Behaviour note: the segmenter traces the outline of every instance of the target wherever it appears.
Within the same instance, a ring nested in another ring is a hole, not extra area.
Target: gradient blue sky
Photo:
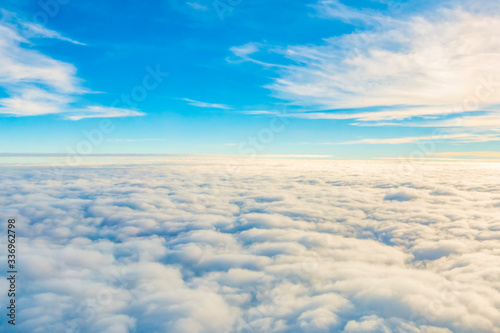
[[[500,42],[497,36],[500,26],[499,5],[494,1],[475,2],[471,1],[265,1],[255,0],[187,1],[69,1],[64,4],[54,1],[3,1],[0,44],[0,153],[68,153],[86,138],[84,132],[98,129],[103,119],[109,119],[114,130],[104,134],[102,142],[92,145],[91,153],[136,153],[285,154],[330,155],[342,159],[403,158],[420,151],[428,158],[499,158],[500,120]],[[144,98],[123,102],[121,96],[144,92],[144,83],[150,88]],[[164,74],[159,85],[147,73],[158,70]]]

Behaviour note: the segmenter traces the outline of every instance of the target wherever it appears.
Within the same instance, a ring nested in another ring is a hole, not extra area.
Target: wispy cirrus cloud
[[[493,1],[474,3],[470,1],[438,2],[429,9],[418,12],[382,11],[355,9],[336,1],[319,1],[314,7],[320,17],[359,25],[363,28],[344,35],[325,38],[322,43],[305,45],[271,46],[260,45],[258,54],[250,43],[238,48],[231,48],[232,53],[243,61],[262,63],[258,58],[262,52],[281,54],[289,65],[277,67],[267,86],[273,96],[313,111],[292,113],[288,116],[309,119],[354,119],[353,125],[397,126],[403,121],[411,126],[479,127],[498,126],[500,97],[500,42],[496,35],[500,28],[500,6]],[[462,117],[459,121],[451,117]]]
[[[20,22],[21,26],[28,30],[26,32],[30,37],[37,38],[46,38],[57,39],[68,42],[78,45],[86,46],[86,44],[72,39],[64,36],[58,32],[48,29],[38,24],[27,22]]]
[[[58,60],[37,51],[33,47],[32,39],[43,38],[56,39],[74,44],[78,46],[84,46],[85,44],[64,36],[37,24],[21,21],[15,14],[2,10],[0,22],[0,88],[4,89],[8,96],[0,99],[0,115],[19,116],[32,116],[52,114],[59,114],[68,119],[77,120],[85,118],[138,116],[145,114],[141,111],[95,105],[74,106],[78,96],[93,92],[83,87],[81,79],[76,76],[77,70],[74,65]]]
[[[186,98],[182,98],[182,100],[187,102],[190,105],[203,108],[210,108],[223,109],[227,110],[232,109],[232,107],[224,104],[215,103],[211,103],[199,101],[194,100]]]
[[[248,44],[243,44],[245,45],[231,47],[230,50],[235,56],[243,58],[247,58],[250,55],[256,53],[260,50],[259,44],[255,43],[246,43]]]
[[[280,113],[275,111],[261,110],[251,110],[247,111],[242,111],[243,114],[254,115],[279,115]]]
[[[351,119],[366,122],[395,121],[401,121],[416,118],[421,118],[419,120],[432,119],[436,122],[440,120],[440,117],[452,115],[457,116],[462,116],[467,111],[471,112],[471,110],[466,110],[459,105],[445,105],[432,107],[426,106],[380,106],[368,107],[369,111],[366,111],[367,108],[359,109],[352,109],[348,112],[342,109],[338,110],[310,111],[304,111],[293,113],[294,117],[309,119],[330,119],[347,120]],[[500,112],[499,106],[491,106],[490,111],[482,113],[495,113]],[[474,117],[479,117],[479,115],[474,115]]]
[[[330,19],[333,18],[340,20],[347,23],[354,23],[373,24],[381,21],[385,21],[391,19],[387,16],[385,16],[378,12],[374,10],[362,9],[358,9],[347,6],[343,4],[337,0],[321,0],[316,4],[312,6],[316,9],[318,15],[321,17]]]
[[[438,19],[415,17],[406,22],[394,22],[382,31],[363,32],[364,36],[353,34],[327,39],[322,46],[289,46],[283,55],[300,64],[280,72],[280,77],[267,87],[277,96],[293,101],[298,104],[329,108],[356,108],[377,107],[386,113],[391,112],[395,118],[419,107],[417,116],[425,114],[423,105],[429,114],[450,113],[468,97],[483,98],[479,105],[471,105],[471,110],[478,110],[482,106],[500,104],[500,89],[476,91],[481,82],[490,79],[494,88],[498,87],[500,61],[497,55],[500,51],[500,42],[494,38],[495,31],[500,28],[500,17],[476,15],[458,10],[450,11],[443,10]],[[395,110],[388,110],[387,106],[401,106]]]
[[[23,37],[27,39],[34,38],[45,38],[56,39],[72,43],[78,45],[86,46],[86,44],[67,37],[56,31],[51,30],[39,24],[22,20],[17,14],[0,8],[1,20],[3,23],[8,25],[18,31]]]
[[[165,139],[153,138],[141,138],[139,139],[106,139],[106,141],[113,142],[134,142],[151,141],[165,141]]]
[[[208,9],[208,7],[195,2],[186,2],[187,5],[192,8],[196,10],[205,11],[209,10]]]
[[[465,143],[473,143],[495,141],[500,141],[500,136],[497,134],[483,134],[461,133],[457,133],[455,134],[440,134],[424,136],[405,137],[391,138],[371,138],[353,141],[343,142],[326,142],[321,144],[328,144],[335,145],[340,144],[344,145],[349,144],[403,144],[419,142],[426,141],[439,141],[452,140],[456,142]]]
[[[500,152],[488,151],[473,151],[471,152],[448,152],[432,153],[431,155],[435,156],[444,157],[469,157],[490,158],[500,158]]]
[[[127,109],[113,107],[93,106],[88,106],[81,109],[76,109],[69,111],[66,117],[71,120],[78,120],[88,118],[115,118],[120,117],[141,116],[145,114],[139,111]]]

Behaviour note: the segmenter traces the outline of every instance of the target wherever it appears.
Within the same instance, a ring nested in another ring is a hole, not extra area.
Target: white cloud
[[[252,115],[280,115],[280,113],[279,112],[264,110],[252,110],[248,111],[242,111],[242,113]]]
[[[79,45],[85,46],[86,44],[77,41],[63,36],[58,32],[48,29],[38,24],[24,22],[20,22],[21,25],[28,30],[24,33],[33,38],[48,38],[57,39]]]
[[[46,38],[57,39],[79,45],[86,45],[86,44],[61,35],[60,33],[49,29],[39,24],[24,21],[18,17],[18,15],[14,13],[0,8],[0,13],[2,16],[2,22],[8,25],[15,30],[18,30],[26,39],[35,38]]]
[[[0,215],[17,218],[22,249],[23,299],[19,308],[18,332],[56,332],[73,327],[95,332],[239,332],[500,332],[500,293],[495,279],[500,265],[498,253],[500,191],[497,163],[446,163],[412,164],[412,172],[399,163],[292,160],[259,160],[179,157],[164,163],[57,168],[46,166],[1,167]],[[3,304],[7,295],[0,295]]]
[[[132,142],[149,141],[165,141],[164,139],[154,138],[141,138],[139,139],[106,139],[106,141],[115,142]]]
[[[438,2],[431,10],[394,15],[389,17],[377,12],[353,9],[337,1],[319,1],[315,7],[321,17],[363,24],[363,28],[348,34],[324,39],[322,44],[293,45],[278,47],[260,45],[260,52],[279,53],[288,61],[292,60],[292,65],[277,65],[277,70],[266,87],[277,97],[299,106],[320,112],[297,112],[288,116],[312,119],[356,119],[355,125],[401,125],[397,121],[408,120],[419,126],[493,127],[498,124],[498,106],[500,102],[500,43],[495,35],[500,28],[500,7],[492,1],[475,4],[469,1],[451,2]],[[242,60],[253,62],[268,67],[274,65],[261,62],[250,42],[247,47],[230,49]],[[456,120],[443,120],[444,116],[465,114],[462,125],[455,125]],[[491,111],[487,116],[482,113],[476,111]]]
[[[315,7],[320,17],[329,18],[329,19],[333,18],[349,23],[355,23],[360,22],[364,24],[376,24],[377,22],[389,20],[389,18],[383,15],[378,12],[373,10],[361,9],[357,9],[344,5],[340,1],[336,0],[320,0],[317,4],[312,7]]]
[[[292,115],[295,117],[309,119],[354,119],[366,122],[378,122],[386,120],[402,120],[414,118],[432,119],[444,115],[459,115],[467,111],[472,111],[468,108],[462,107],[459,105],[457,106],[412,107],[403,106],[389,107],[376,107],[379,111],[350,112],[348,113],[342,110],[327,112],[299,112]],[[498,107],[490,107],[492,112],[497,112]],[[450,123],[456,123],[456,120],[449,120]],[[432,123],[439,123],[441,122],[433,120]],[[422,123],[416,123],[417,126]],[[407,122],[405,125],[409,125]]]
[[[82,109],[76,109],[69,113],[68,112],[67,118],[73,120],[78,120],[86,118],[109,118],[118,117],[141,116],[145,114],[139,111],[127,109],[111,107],[95,106],[89,106]]]
[[[437,121],[432,124],[427,124],[428,126],[443,127],[454,127],[477,128],[497,130],[500,125],[500,112],[496,111],[497,112],[491,112],[485,115],[473,116],[465,116],[458,119],[446,120],[441,121]]]
[[[229,106],[224,104],[210,103],[198,101],[186,98],[181,99],[185,101],[190,105],[203,108],[207,108],[226,109],[233,109]]]
[[[259,50],[259,44],[255,43],[247,43],[247,44],[240,46],[231,47],[230,50],[234,55],[238,57],[245,58],[252,54],[257,53]]]
[[[74,66],[51,58],[31,49],[22,47],[23,43],[29,42],[17,32],[7,26],[0,23],[0,29],[1,35],[0,43],[2,62],[0,69],[0,83],[8,88],[19,89],[27,87],[34,88],[34,84],[42,84],[52,89],[57,90],[63,93],[81,93],[85,90],[79,86],[80,80],[75,77],[76,70]]]
[[[432,153],[431,155],[435,156],[450,157],[474,157],[495,158],[500,158],[500,152],[488,151],[473,151],[471,152],[448,152]]]
[[[208,7],[195,2],[186,2],[187,5],[196,10],[205,11],[209,10],[208,9]]]
[[[406,21],[394,22],[383,29],[358,33],[327,39],[322,46],[289,46],[284,55],[301,64],[283,72],[280,78],[268,86],[279,96],[300,104],[320,106],[330,108],[350,108],[396,106],[409,107],[428,106],[429,114],[436,114],[435,107],[443,113],[451,113],[455,105],[462,102],[469,96],[475,96],[477,85],[491,77],[494,83],[500,78],[500,72],[496,71],[499,66],[496,55],[500,49],[500,45],[493,37],[496,27],[500,27],[500,19],[496,16],[476,15],[458,10],[444,11],[435,18],[414,17]],[[491,95],[486,88],[479,90],[481,96],[489,96],[482,101],[482,105],[493,104],[500,104],[500,93],[497,88]],[[400,114],[402,110],[394,110],[393,114]]]
[[[18,94],[7,98],[0,99],[0,114],[19,115],[29,116],[34,115],[39,115],[55,113],[61,113],[66,105],[71,102],[71,98],[68,95],[58,94],[41,89],[34,87],[24,87],[18,91]]]
[[[52,114],[61,114],[72,120],[94,117],[115,117],[144,115],[143,113],[135,110],[122,109],[93,105],[81,107],[74,107],[76,96],[92,92],[82,86],[82,80],[76,76],[77,70],[73,65],[54,59],[35,50],[31,41],[34,38],[54,38],[82,46],[86,45],[63,36],[59,33],[36,24],[21,21],[12,13],[2,11],[2,18],[0,22],[0,85],[9,96],[0,99],[0,114],[16,116],[30,116]],[[28,43],[31,47],[25,47]]]
[[[483,142],[496,141],[500,141],[500,136],[497,134],[484,134],[462,133],[458,133],[456,134],[439,134],[426,136],[410,137],[406,137],[383,139],[365,139],[354,141],[334,143],[330,143],[326,142],[321,144],[333,144],[331,145],[339,144],[402,144],[419,142],[426,141],[430,141],[437,142],[445,140],[453,140],[456,142],[466,143]]]

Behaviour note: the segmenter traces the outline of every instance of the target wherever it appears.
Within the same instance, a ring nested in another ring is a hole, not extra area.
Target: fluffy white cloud
[[[367,163],[299,160],[179,159],[159,164],[149,164],[69,167],[60,170],[47,166],[1,167],[0,216],[17,218],[20,267],[19,332],[404,332],[500,332],[500,286],[497,277],[500,272],[499,169],[497,163],[415,164],[410,173],[396,163]]]

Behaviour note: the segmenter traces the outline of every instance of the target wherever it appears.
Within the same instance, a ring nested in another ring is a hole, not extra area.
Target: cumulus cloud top
[[[0,216],[14,216],[18,222],[21,288],[18,332],[500,332],[499,240],[500,236],[498,164],[425,164],[403,169],[397,163],[342,163],[333,161],[237,160],[174,160],[161,164],[147,165],[85,166],[61,169],[41,166],[1,167]]]

